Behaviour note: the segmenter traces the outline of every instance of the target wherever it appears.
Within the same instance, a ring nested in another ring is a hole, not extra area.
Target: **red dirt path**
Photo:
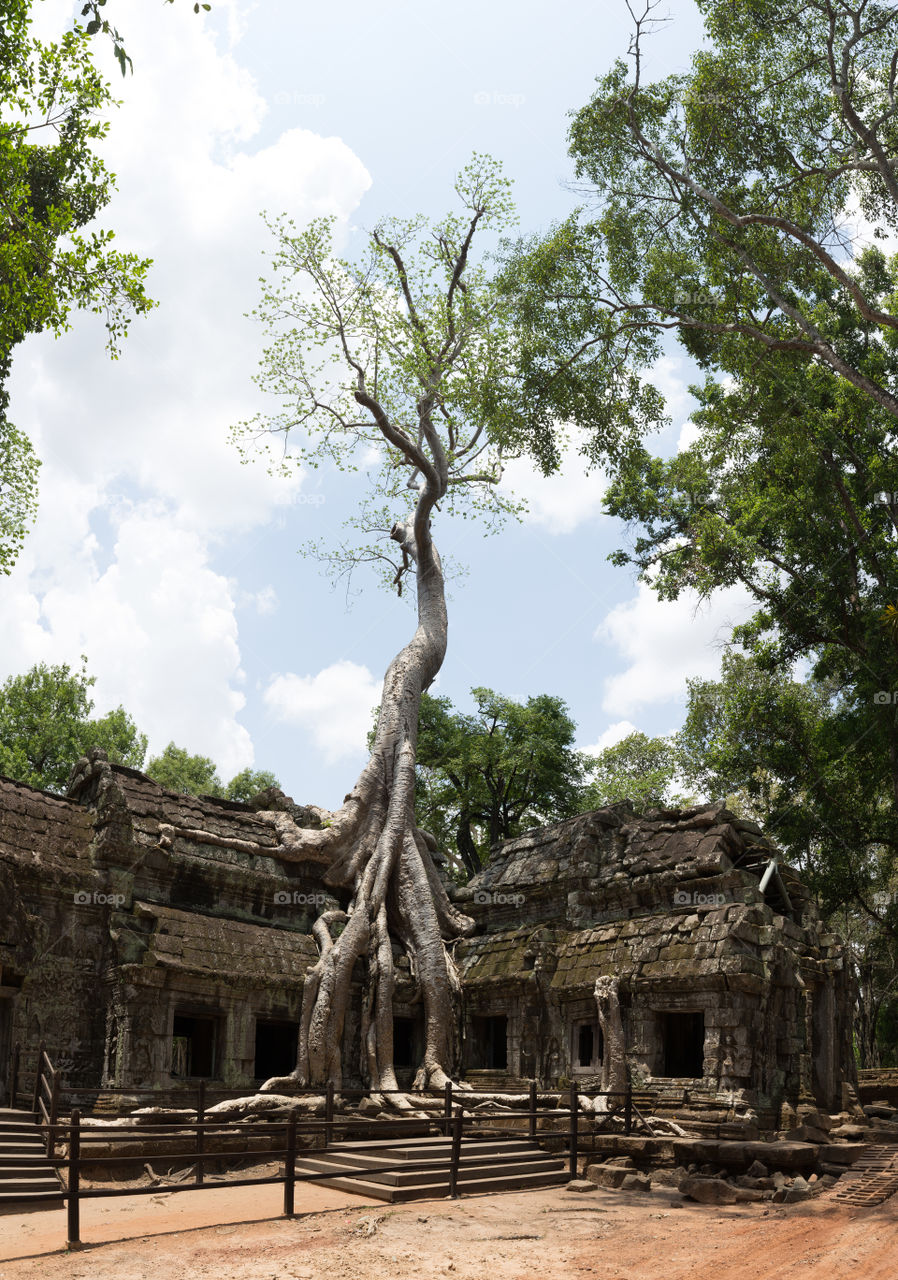
[[[898,1195],[875,1209],[846,1209],[825,1196],[797,1206],[746,1205],[713,1208],[682,1202],[678,1192],[659,1187],[648,1195],[600,1190],[586,1196],[555,1189],[389,1206],[321,1188],[306,1187],[296,1201],[311,1212],[293,1220],[252,1221],[279,1212],[279,1187],[237,1188],[88,1202],[83,1208],[82,1235],[89,1244],[82,1252],[54,1253],[65,1237],[64,1211],[0,1218],[0,1260],[0,1280],[205,1280],[381,1280],[421,1280],[430,1276],[456,1280],[553,1280],[570,1277],[611,1280],[894,1280],[898,1277]]]

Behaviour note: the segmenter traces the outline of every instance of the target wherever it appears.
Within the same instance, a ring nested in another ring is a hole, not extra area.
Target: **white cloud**
[[[580,450],[583,432],[569,431],[569,440],[562,452],[562,465],[556,474],[545,478],[529,459],[522,458],[508,463],[503,476],[502,486],[516,498],[525,500],[528,507],[524,522],[535,524],[554,534],[570,533],[587,521],[602,516],[602,502],[607,482],[604,473],[598,469],[587,472],[587,462]]]
[[[292,673],[274,676],[264,693],[264,701],[275,718],[309,730],[315,744],[323,751],[326,762],[330,764],[347,757],[356,756],[365,749],[366,736],[372,725],[372,709],[380,702],[382,683],[366,667],[347,660],[339,660],[312,676],[302,676]]]
[[[158,749],[170,740],[213,757],[225,777],[253,761],[252,741],[237,719],[244,702],[236,608],[246,600],[239,585],[210,566],[230,540],[279,517],[306,477],[271,477],[263,466],[242,467],[227,432],[233,422],[253,416],[262,400],[252,385],[262,334],[245,316],[255,305],[269,237],[258,211],[288,209],[298,228],[316,214],[335,213],[343,228],[371,181],[362,163],[342,141],[293,128],[262,149],[252,149],[268,107],[249,74],[217,43],[211,26],[187,4],[164,8],[123,0],[116,18],[136,70],[112,86],[122,102],[102,151],[119,187],[99,224],[116,230],[116,246],[154,257],[147,290],[161,305],[148,316],[135,320],[118,363],[108,361],[98,318],[80,316],[59,343],[42,334],[17,349],[11,385],[11,418],[30,435],[43,460],[39,520],[14,574],[4,582],[0,635],[0,678],[43,660],[76,662],[81,651],[88,655],[99,712],[121,701]],[[40,8],[43,34],[58,32],[77,7],[52,0]],[[261,615],[277,607],[274,590],[254,583],[250,597]],[[111,80],[119,76],[107,41],[96,41],[96,57]],[[232,44],[239,37],[241,5],[223,0]]]
[[[592,756],[597,756],[606,749],[616,744],[632,733],[637,732],[637,726],[625,719],[611,724],[599,737],[595,743],[579,748],[585,753]]]
[[[610,715],[630,716],[643,706],[686,697],[686,677],[715,678],[719,672],[722,647],[733,625],[744,620],[753,610],[754,606],[747,592],[741,587],[728,588],[715,594],[710,603],[700,605],[694,592],[687,592],[675,601],[660,601],[646,584],[640,584],[636,597],[610,610],[595,635],[619,651],[627,663],[625,670],[606,679],[603,709]]]
[[[677,452],[682,452],[688,449],[700,438],[701,434],[700,428],[690,419],[683,423],[679,435],[677,445]]]

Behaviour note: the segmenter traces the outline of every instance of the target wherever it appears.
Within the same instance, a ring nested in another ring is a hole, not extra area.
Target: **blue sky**
[[[120,244],[154,257],[150,288],[160,307],[133,327],[120,361],[107,360],[99,321],[80,317],[63,339],[31,338],[17,356],[11,388],[13,420],[31,433],[43,459],[41,513],[16,572],[0,586],[0,679],[38,662],[89,659],[99,711],[122,702],[160,751],[168,740],[213,757],[226,778],[245,765],[272,769],[297,801],[336,806],[364,761],[364,737],[383,671],[415,623],[408,607],[359,574],[352,606],[297,549],[309,538],[335,539],[358,491],[336,472],[274,480],[261,466],[240,467],[227,428],[261,407],[253,381],[263,337],[245,315],[256,303],[268,240],[258,211],[287,212],[298,221],[333,212],[346,244],[385,214],[441,216],[451,204],[453,176],[475,150],[496,156],[514,182],[522,231],[537,231],[572,209],[566,114],[586,102],[596,76],[626,52],[630,20],[624,4],[379,4],[215,3],[212,14],[196,17],[188,1],[116,0],[115,18],[134,61],[134,75],[121,80],[110,50],[97,46],[122,103],[104,148],[119,189],[103,220]],[[715,675],[728,625],[746,616],[746,602],[734,591],[697,614],[692,599],[664,605],[605,559],[627,533],[601,512],[602,477],[587,476],[573,450],[561,475],[546,481],[515,463],[509,477],[531,506],[525,522],[487,540],[471,528],[436,528],[440,550],[465,562],[470,572],[451,586],[449,650],[437,690],[466,707],[470,687],[484,684],[516,698],[549,691],[567,699],[585,748],[613,741],[633,726],[655,734],[679,726],[688,675]],[[649,75],[682,69],[701,36],[695,6],[675,2],[667,28],[650,45]],[[657,447],[670,452],[687,431],[689,365],[672,346],[655,373],[674,420]],[[36,7],[43,32],[60,31],[79,6],[46,0]]]

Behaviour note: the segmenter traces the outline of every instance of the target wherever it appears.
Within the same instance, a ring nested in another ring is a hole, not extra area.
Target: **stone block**
[[[637,1191],[645,1193],[651,1191],[651,1180],[648,1175],[641,1173],[626,1173],[619,1189],[626,1191]]]
[[[706,1177],[689,1176],[681,1181],[679,1190],[688,1198],[704,1204],[735,1204],[738,1198],[737,1189],[721,1179]]]
[[[597,1184],[587,1179],[575,1179],[568,1182],[565,1189],[570,1192],[581,1193],[594,1193],[597,1189]]]

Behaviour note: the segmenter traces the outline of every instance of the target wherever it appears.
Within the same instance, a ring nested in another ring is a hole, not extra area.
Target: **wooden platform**
[[[894,1145],[879,1144],[871,1146],[842,1176],[831,1194],[833,1199],[855,1206],[870,1207],[880,1204],[898,1191],[898,1152]]]
[[[422,1137],[351,1143],[337,1143],[313,1156],[304,1156],[296,1162],[296,1174],[319,1174],[313,1180],[316,1184],[392,1202],[448,1196],[451,1139]],[[567,1163],[525,1140],[507,1139],[483,1140],[463,1139],[457,1189],[460,1194],[480,1193],[562,1185],[569,1180]],[[335,1176],[342,1170],[360,1171],[348,1176]]]

